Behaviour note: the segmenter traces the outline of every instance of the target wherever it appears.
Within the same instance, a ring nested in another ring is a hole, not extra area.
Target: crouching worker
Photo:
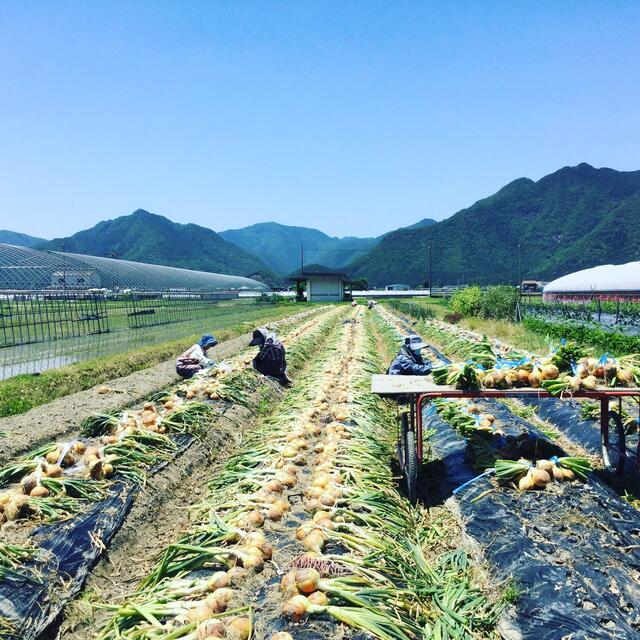
[[[248,346],[258,346],[259,350],[253,361],[253,365],[256,370],[263,375],[275,378],[282,386],[289,386],[291,382],[287,375],[286,366],[286,354],[284,346],[274,333],[268,331],[264,326],[254,330],[252,339]]]
[[[398,354],[388,369],[388,375],[427,375],[431,373],[432,369],[432,365],[422,359],[421,350],[427,346],[420,336],[413,334],[405,338],[405,341]]]
[[[218,344],[214,336],[210,334],[204,334],[199,342],[193,345],[177,358],[176,363],[176,371],[178,375],[185,379],[190,378],[198,372],[215,365],[215,361],[207,357],[207,350]]]

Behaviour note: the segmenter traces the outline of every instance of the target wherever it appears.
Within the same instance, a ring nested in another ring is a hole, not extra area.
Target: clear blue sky
[[[582,162],[624,170],[640,169],[640,1],[418,2],[361,0],[268,2],[226,1],[124,2],[2,0],[0,16],[0,227],[48,237],[66,235],[141,207],[180,222],[194,222],[220,231],[266,220],[317,227],[334,235],[374,235],[427,217],[444,218],[522,175],[537,179],[565,165]]]

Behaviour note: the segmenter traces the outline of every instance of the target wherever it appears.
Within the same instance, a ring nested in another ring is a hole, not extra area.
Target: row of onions
[[[123,638],[149,639],[262,638],[286,640],[312,632],[328,638],[339,636],[335,623],[347,624],[384,640],[431,637],[476,638],[494,625],[496,611],[469,582],[466,555],[452,552],[431,565],[424,554],[423,515],[397,493],[390,466],[393,450],[390,427],[394,424],[394,408],[370,394],[370,375],[382,368],[377,356],[383,335],[379,318],[362,318],[355,310],[355,323],[346,323],[332,339],[333,349],[316,353],[305,374],[299,375],[276,415],[269,416],[209,484],[209,498],[195,510],[190,529],[160,555],[156,567],[135,592],[116,605],[102,605],[113,612],[99,636],[100,640]],[[259,594],[258,607],[246,608],[250,594]],[[280,576],[280,589],[273,585],[275,576]]]
[[[577,480],[586,480],[592,466],[589,460],[581,457],[549,455],[548,447],[528,434],[508,435],[497,425],[493,414],[483,413],[479,404],[466,400],[436,399],[433,403],[441,417],[466,439],[468,457],[472,465],[480,470],[493,469],[498,481],[504,483],[513,483],[520,490],[540,490],[552,483]]]
[[[561,345],[545,356],[517,349],[467,330],[436,320],[430,320],[423,323],[422,328],[424,335],[444,348],[447,352],[456,356],[460,361],[435,370],[433,376],[436,384],[465,388],[505,389],[522,387],[543,388],[555,396],[582,390],[593,390],[600,387],[631,387],[640,386],[640,354],[630,354],[616,359],[606,353],[597,359],[591,351],[570,342]]]
[[[335,326],[322,329],[326,339],[308,347],[315,358],[303,372],[299,371],[293,386],[278,405],[278,413],[266,416],[245,441],[241,451],[230,458],[210,483],[208,498],[192,512],[192,524],[181,537],[162,552],[154,569],[135,592],[116,605],[100,605],[112,613],[99,636],[101,640],[120,638],[161,639],[186,638],[190,640],[221,637],[238,639],[251,637],[254,627],[254,611],[243,603],[247,589],[274,559],[274,548],[269,539],[274,537],[274,528],[287,520],[291,507],[290,495],[296,487],[306,459],[305,450],[297,430],[306,428],[315,410],[309,406],[324,369],[323,357],[336,346],[337,334]]]
[[[111,415],[97,415],[84,422],[79,439],[47,444],[4,466],[0,470],[0,523],[16,521],[20,524],[19,544],[9,544],[7,537],[0,541],[0,577],[22,577],[40,579],[24,564],[38,552],[27,535],[38,524],[60,522],[83,512],[106,497],[113,482],[132,481],[144,486],[149,472],[174,458],[182,445],[203,434],[224,407],[209,396],[205,401],[188,399],[181,384],[169,391],[158,394],[154,402],[146,402],[142,408]],[[205,377],[217,378],[218,400],[232,401],[239,398],[242,404],[248,404],[247,391],[258,386],[263,378],[245,365],[246,353],[241,353],[230,360],[228,370],[218,374],[211,369]],[[326,309],[298,326],[292,326],[287,338],[294,359],[307,356],[322,333],[339,321],[339,311]]]

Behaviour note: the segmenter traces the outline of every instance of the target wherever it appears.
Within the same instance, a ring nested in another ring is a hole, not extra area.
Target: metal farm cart
[[[560,397],[552,395],[543,389],[528,388],[498,389],[476,389],[462,390],[447,386],[435,385],[431,377],[411,376],[372,375],[372,392],[387,398],[396,398],[408,405],[409,411],[401,413],[398,435],[398,456],[408,496],[411,501],[415,503],[417,476],[422,465],[423,447],[423,407],[435,398],[476,399],[531,397],[535,398],[576,399],[582,398],[600,401],[600,424],[602,457],[606,468],[613,473],[618,474],[622,472],[627,454],[624,425],[621,418],[622,398],[635,398],[640,408],[640,388],[600,388],[573,392]],[[612,399],[618,399],[619,411],[612,411],[609,406]],[[640,439],[636,459],[640,462]]]

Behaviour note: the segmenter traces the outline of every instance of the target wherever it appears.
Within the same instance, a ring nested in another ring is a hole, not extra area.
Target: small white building
[[[325,271],[327,272],[305,272],[300,276],[293,277],[291,280],[296,283],[296,287],[299,299],[303,299],[303,289],[306,289],[306,300],[310,302],[337,302],[351,299],[351,292],[348,287],[347,273],[337,272]]]

